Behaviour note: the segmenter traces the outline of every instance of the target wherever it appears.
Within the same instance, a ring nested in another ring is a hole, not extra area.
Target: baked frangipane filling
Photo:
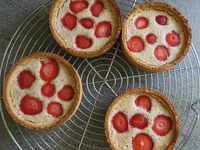
[[[150,94],[146,94],[131,92],[129,94],[125,94],[119,98],[112,105],[107,114],[106,126],[107,138],[109,138],[110,143],[112,148],[116,150],[159,150],[168,148],[171,143],[173,142],[175,134],[176,122],[174,118],[174,114],[164,105],[160,102],[158,97],[151,96]]]
[[[46,57],[37,57],[35,58],[31,58],[22,62],[21,64],[16,66],[6,83],[7,100],[10,105],[10,111],[16,115],[18,119],[25,122],[25,126],[27,122],[35,127],[49,127],[57,122],[62,118],[72,112],[72,108],[77,100],[77,96],[79,92],[76,88],[76,81],[72,73],[64,63],[60,62],[55,59]]]
[[[143,63],[154,66],[160,66],[171,62],[175,60],[181,51],[185,41],[184,32],[181,24],[174,17],[163,11],[147,9],[144,9],[132,15],[127,22],[127,27],[125,32],[126,38],[126,42],[128,49],[131,53],[132,56],[142,61]]]
[[[85,50],[88,51],[97,51],[104,47],[114,36],[114,32],[118,25],[116,14],[116,10],[113,7],[111,2],[107,0],[67,0],[62,3],[58,11],[57,17],[55,23],[57,32],[69,48],[76,49],[74,50],[81,51]]]

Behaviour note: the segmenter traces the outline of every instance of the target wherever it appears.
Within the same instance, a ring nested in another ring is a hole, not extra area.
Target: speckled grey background
[[[2,59],[5,50],[12,36],[18,27],[23,21],[32,11],[43,3],[47,1],[45,0],[0,0],[0,47],[1,45],[0,54],[0,58]],[[193,30],[193,42],[195,47],[196,47],[198,54],[200,54],[200,48],[199,50],[200,44],[200,1],[198,0],[165,0],[165,2],[168,2],[177,7],[188,19]],[[8,134],[4,126],[3,125],[1,117],[0,119],[0,149],[17,149],[16,145],[15,144],[11,139]],[[200,149],[199,140],[200,142],[200,120],[199,120],[190,140],[185,147],[185,149],[197,150]]]

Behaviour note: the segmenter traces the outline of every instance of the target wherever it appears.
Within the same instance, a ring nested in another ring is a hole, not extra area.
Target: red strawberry
[[[42,95],[46,97],[52,97],[55,93],[55,85],[50,83],[51,82],[48,82],[42,86],[41,91]]]
[[[95,33],[94,33],[97,38],[101,38],[108,37],[111,35],[111,23],[106,21],[98,23],[95,29]]]
[[[84,0],[78,0],[76,1],[71,1],[69,6],[71,11],[75,13],[75,14],[80,12],[87,8],[88,6],[88,2]]]
[[[155,49],[154,54],[157,60],[161,61],[165,61],[169,56],[169,52],[168,48],[162,45],[158,45]]]
[[[34,97],[27,95],[23,97],[20,103],[20,109],[24,114],[29,115],[35,115],[41,112],[42,110],[43,105],[41,101],[38,99]]]
[[[83,35],[78,35],[76,38],[76,43],[77,47],[82,49],[86,49],[90,47],[91,47],[92,43],[93,43],[91,38],[87,37]]]
[[[143,95],[138,97],[137,98],[135,101],[136,106],[140,107],[144,109],[148,112],[151,110],[151,99],[147,96]]]
[[[161,136],[165,136],[170,130],[172,127],[172,122],[171,118],[168,117],[164,115],[160,115],[158,116],[154,119],[154,123],[152,128],[155,133]]]
[[[180,38],[178,33],[174,31],[172,31],[172,32],[167,34],[166,37],[166,41],[168,44],[169,45],[173,47],[178,46],[180,43]]]
[[[168,18],[166,16],[162,15],[157,15],[159,16],[155,16],[157,17],[155,18],[157,23],[161,25],[166,25],[168,20]]]
[[[146,41],[150,44],[154,44],[156,42],[157,38],[157,36],[155,34],[151,33],[146,36]]]
[[[69,85],[65,85],[58,93],[58,97],[62,100],[64,101],[68,101],[72,100],[73,96],[74,98],[75,93],[73,88],[71,88],[73,87]]]
[[[80,20],[81,25],[87,29],[91,29],[92,28],[94,23],[92,19],[88,18],[84,18]]]
[[[136,136],[132,141],[132,146],[134,150],[152,150],[153,148],[153,142],[152,138],[148,135],[144,133],[139,133],[141,134],[137,134]]]
[[[147,125],[148,123],[147,124],[147,119],[141,114],[136,114],[133,116],[132,117],[129,121],[131,126],[134,128],[144,129]]]
[[[122,112],[117,112],[119,113],[116,113],[112,119],[112,122],[113,126],[117,132],[122,133],[128,130],[128,120],[126,115]]]
[[[134,23],[137,29],[143,29],[147,27],[148,26],[148,22],[149,22],[147,18],[145,17],[138,17],[135,21]]]
[[[77,23],[77,17],[73,15],[70,13],[66,13],[62,19],[61,18],[62,23],[67,29],[72,30],[74,29]]]
[[[142,40],[143,39],[138,36],[134,36],[132,37],[131,37],[127,43],[128,45],[129,50],[135,52],[139,52],[143,50],[144,50],[145,46],[144,41]]]
[[[48,104],[47,109],[48,114],[52,115],[54,117],[58,117],[62,115],[63,113],[63,108],[61,104],[57,102],[52,102]]]
[[[29,71],[28,70],[24,70],[21,72],[20,73],[17,78],[18,78],[18,83],[21,89],[25,89],[31,87],[31,86],[35,80],[35,76]]]
[[[91,7],[91,9],[90,9],[93,16],[98,17],[100,14],[104,9],[104,3],[102,1],[98,0],[96,0]]]
[[[59,70],[59,67],[57,62],[53,59],[48,59],[47,61],[43,61],[42,64],[40,71],[40,75],[41,79],[45,80],[46,81],[50,81],[56,78],[58,74]]]

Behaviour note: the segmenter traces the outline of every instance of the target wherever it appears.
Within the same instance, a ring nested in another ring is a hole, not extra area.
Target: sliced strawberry
[[[63,113],[63,108],[61,104],[57,102],[52,102],[48,104],[47,109],[48,114],[52,115],[52,116],[57,118],[58,117],[62,115]]]
[[[39,114],[42,110],[43,105],[41,101],[38,99],[34,97],[27,95],[23,97],[21,101],[19,107],[20,105],[20,109],[24,114],[29,115],[34,115]]]
[[[157,15],[155,19],[156,21],[159,25],[166,25],[168,20],[169,19],[165,16],[163,15],[158,15],[158,17]]]
[[[117,132],[122,133],[128,130],[128,120],[126,115],[122,112],[117,112],[119,113],[116,113],[112,119],[112,122],[113,126]]]
[[[148,125],[147,120],[142,114],[136,114],[133,116],[132,117],[129,121],[130,125],[134,128],[145,129],[143,128],[147,127],[147,123]]]
[[[151,104],[152,106],[151,101],[151,99],[147,96],[143,95],[138,97],[137,98],[135,101],[136,106],[140,107],[144,109],[148,112],[151,110]]]
[[[94,23],[92,19],[88,18],[84,18],[80,20],[81,25],[87,29],[91,29],[93,27]]]
[[[78,35],[75,40],[76,40],[76,44],[78,48],[85,49],[90,48],[93,42],[92,39],[83,35]]]
[[[172,123],[173,125],[171,118],[164,115],[160,115],[158,116],[154,119],[154,123],[152,128],[155,133],[161,136],[165,136],[170,130],[172,127]]]
[[[65,27],[70,30],[73,30],[75,27],[77,23],[77,17],[70,13],[66,13],[62,19],[61,20],[62,23],[64,27]]]
[[[58,74],[59,70],[59,67],[57,61],[56,61],[53,59],[48,59],[47,61],[43,61],[42,64],[40,71],[40,75],[41,79],[45,80],[46,81],[50,81],[56,78]]]
[[[104,9],[104,3],[101,1],[100,0],[96,0],[91,7],[91,9],[90,10],[93,16],[98,17],[100,14]]]
[[[166,37],[166,41],[168,44],[169,45],[173,47],[178,46],[180,43],[180,37],[178,33],[174,31],[172,31],[172,32],[167,34]]]
[[[157,60],[161,61],[165,61],[169,56],[169,52],[168,48],[162,45],[159,45],[155,48],[154,55],[155,56]]]
[[[141,37],[137,36],[132,36],[134,37],[131,37],[127,43],[128,45],[129,50],[135,52],[142,52],[140,51],[144,50],[145,46],[144,42]]]
[[[35,76],[29,71],[28,70],[24,70],[21,72],[20,73],[17,78],[18,78],[18,83],[21,89],[25,89],[31,87],[31,86],[35,80]]]
[[[102,38],[109,37],[111,34],[111,27],[112,29],[111,24],[110,22],[105,21],[103,22],[98,23],[95,29],[95,32],[94,33],[97,38]]]
[[[55,93],[55,85],[49,82],[48,82],[42,86],[41,91],[42,95],[46,97],[52,97]]]
[[[157,38],[157,36],[155,34],[151,33],[146,36],[146,41],[150,44],[154,44],[156,42]]]
[[[137,29],[143,29],[147,27],[149,22],[147,18],[145,17],[138,17],[135,21],[134,23]]]
[[[71,1],[69,6],[71,11],[75,13],[75,14],[80,12],[87,8],[88,6],[88,2],[84,0],[78,0],[76,1]]]
[[[132,141],[132,146],[133,150],[152,150],[153,148],[153,142],[152,138],[148,135],[144,133],[139,133],[141,134],[137,134],[136,136]]]
[[[73,96],[74,98],[75,93],[73,87],[69,85],[65,85],[58,93],[58,97],[62,100],[64,101],[68,101],[72,100]]]

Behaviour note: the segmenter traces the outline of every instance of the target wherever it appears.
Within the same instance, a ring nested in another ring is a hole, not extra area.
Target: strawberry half
[[[102,38],[109,37],[111,34],[111,23],[106,21],[98,23],[95,29],[95,32],[94,33],[97,38]]]
[[[164,115],[160,115],[158,116],[154,119],[154,123],[152,128],[155,133],[161,136],[165,136],[170,130],[172,127],[172,123],[173,125],[171,118]]]
[[[165,61],[169,56],[170,55],[169,52],[168,48],[162,45],[158,45],[155,49],[154,52],[154,56],[155,56],[157,60],[161,61]]]
[[[113,126],[117,132],[122,133],[128,130],[128,120],[126,115],[122,112],[117,112],[119,113],[116,113],[112,119],[112,122]]]
[[[18,79],[18,83],[21,89],[25,89],[31,87],[31,86],[35,80],[35,76],[29,71],[28,70],[24,70],[21,72],[20,73],[17,78]]]
[[[46,97],[52,97],[55,93],[55,85],[50,83],[51,82],[48,82],[42,86],[41,91],[42,95]]]
[[[56,118],[62,115],[63,113],[63,108],[61,104],[57,102],[52,102],[48,104],[47,109],[47,113],[53,116],[53,117],[57,117]]]
[[[85,49],[90,48],[93,42],[92,39],[83,35],[78,35],[75,40],[76,42],[76,44],[78,48]]]
[[[62,19],[61,20],[62,23],[64,27],[65,27],[70,30],[73,30],[75,27],[77,23],[77,17],[70,13],[66,13]]]
[[[133,116],[132,117],[129,121],[129,122],[131,126],[131,127],[141,129],[145,129],[143,128],[147,127],[148,123],[147,124],[147,119],[141,114],[136,114]]]
[[[150,44],[154,44],[156,42],[157,38],[157,36],[155,34],[151,33],[149,33],[146,37],[146,41]]]
[[[64,101],[68,101],[72,100],[73,96],[74,98],[75,93],[73,88],[71,88],[73,87],[69,85],[65,85],[58,93],[58,97],[62,100]]]
[[[27,95],[23,97],[21,101],[19,106],[21,111],[25,114],[28,115],[35,115],[41,112],[42,110],[43,105],[41,101],[38,99],[34,97]]]
[[[42,65],[40,71],[40,75],[41,79],[45,80],[46,81],[50,81],[56,78],[58,74],[59,70],[59,67],[57,61],[54,61],[56,60],[50,58],[50,59],[47,60],[42,62]]]
[[[178,33],[174,31],[172,31],[172,32],[167,34],[166,37],[166,41],[168,44],[169,45],[173,47],[178,46],[180,43],[180,37]]]
[[[133,150],[152,150],[153,148],[153,142],[152,138],[148,135],[144,133],[141,133],[137,135],[136,136],[132,141],[132,146]]]
[[[149,22],[147,18],[145,17],[138,17],[135,21],[134,23],[137,29],[143,29],[147,27]]]
[[[135,101],[136,106],[137,106],[144,109],[148,112],[151,110],[151,104],[152,106],[151,101],[151,99],[147,96],[143,95],[138,97],[137,98]]]
[[[80,20],[81,25],[87,29],[91,29],[93,27],[94,23],[92,19],[88,18],[84,18]]]
[[[104,3],[101,1],[100,0],[96,0],[91,7],[91,9],[90,10],[93,16],[98,17],[100,14],[104,9]]]
[[[142,52],[140,51],[144,50],[145,46],[144,42],[141,37],[137,36],[132,36],[134,37],[131,37],[127,43],[128,45],[129,50],[135,52]]]
[[[69,7],[71,11],[75,13],[75,14],[80,12],[87,8],[88,6],[88,2],[84,0],[78,0],[76,1],[71,1]]]
[[[158,17],[157,15],[155,19],[156,21],[159,25],[166,25],[168,20],[169,19],[165,16],[163,15],[158,15]]]

